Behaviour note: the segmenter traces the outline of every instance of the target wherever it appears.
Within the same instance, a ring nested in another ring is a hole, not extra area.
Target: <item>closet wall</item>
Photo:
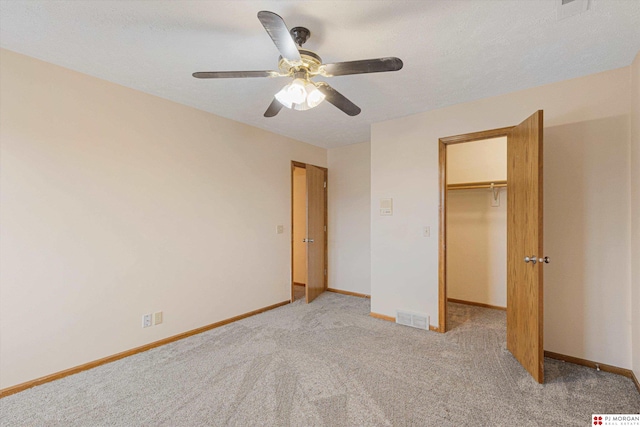
[[[506,206],[507,188],[500,188],[496,191],[499,196],[499,206],[492,206],[493,192],[489,189],[460,189],[447,191],[447,298],[502,307],[506,307]],[[506,137],[453,145],[447,147],[447,184],[455,184],[506,180]]]

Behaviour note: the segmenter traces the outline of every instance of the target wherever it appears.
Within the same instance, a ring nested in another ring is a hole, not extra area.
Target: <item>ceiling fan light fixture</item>
[[[274,97],[286,108],[304,111],[316,107],[325,99],[325,95],[317,89],[317,85],[310,81],[297,78],[291,83],[282,88]]]
[[[306,101],[309,106],[309,108],[313,108],[317,106],[324,101],[325,95],[317,89],[317,87],[312,83],[310,82],[306,85],[307,97]]]
[[[291,108],[290,104],[300,104],[305,102],[307,95],[305,87],[305,82],[301,79],[295,79],[293,82],[287,85],[279,92],[275,96],[278,101],[288,108]]]
[[[275,94],[275,99],[285,107],[291,109],[293,106],[293,104],[289,98],[287,94],[288,85]]]

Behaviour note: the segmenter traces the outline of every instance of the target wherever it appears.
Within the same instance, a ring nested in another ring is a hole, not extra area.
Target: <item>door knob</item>
[[[533,262],[531,263],[535,264],[537,263],[537,259],[535,255],[533,255],[530,257],[528,256],[524,258],[525,263]]]
[[[543,263],[543,262],[547,264],[550,263],[550,258],[546,256],[542,258],[540,258],[537,260],[541,263]]]

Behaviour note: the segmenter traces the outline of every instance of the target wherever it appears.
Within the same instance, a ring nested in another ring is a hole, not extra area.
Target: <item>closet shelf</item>
[[[507,180],[501,180],[499,181],[472,182],[449,184],[447,186],[447,190],[453,190],[476,189],[486,189],[491,188],[493,183],[494,188],[507,187]]]

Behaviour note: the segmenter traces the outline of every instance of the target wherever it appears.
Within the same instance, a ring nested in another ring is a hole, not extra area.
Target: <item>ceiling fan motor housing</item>
[[[307,41],[311,34],[310,32],[307,28],[303,27],[295,27],[290,30],[290,33],[294,40],[297,45],[301,47]]]
[[[311,78],[319,73],[319,68],[322,64],[322,60],[320,56],[314,52],[303,49],[298,49],[302,60],[302,65],[293,65],[288,61],[280,56],[278,65],[279,69],[282,73],[289,74],[295,73],[297,71],[305,71]]]

